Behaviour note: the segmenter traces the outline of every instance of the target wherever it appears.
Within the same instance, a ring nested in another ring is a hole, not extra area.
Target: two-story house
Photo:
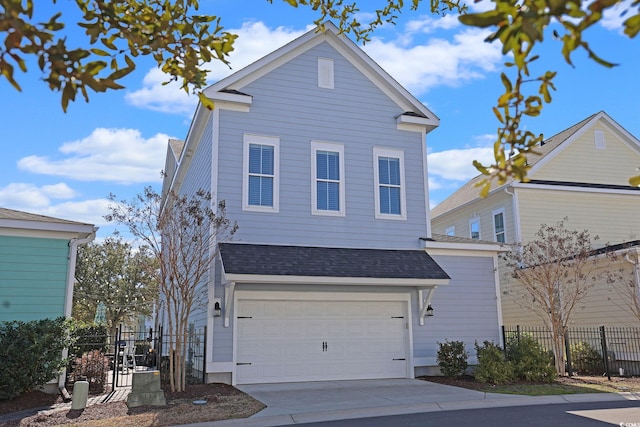
[[[500,308],[496,270],[499,246],[431,234],[427,178],[426,136],[439,125],[439,118],[402,87],[330,22],[322,31],[313,30],[205,90],[205,95],[216,103],[211,111],[199,105],[185,141],[170,140],[163,193],[192,194],[199,189],[210,190],[216,200],[226,200],[227,217],[240,226],[231,240],[218,243],[219,255],[208,277],[209,307],[192,318],[195,325],[207,325],[206,381],[248,383],[380,378],[412,378],[435,367],[438,342],[462,339],[470,350],[477,339],[499,342]]]
[[[479,189],[475,185],[483,176],[473,178],[431,211],[433,232],[510,244],[531,241],[542,224],[553,225],[566,218],[565,228],[577,230],[587,230],[592,237],[598,236],[593,249],[633,242],[620,258],[619,265],[609,267],[625,269],[626,286],[639,286],[636,245],[640,235],[640,225],[637,215],[640,210],[640,188],[630,186],[628,179],[636,174],[640,163],[640,141],[604,112],[599,112],[549,138],[536,150],[540,155],[530,155],[528,159],[531,166],[527,182],[510,181],[494,188],[486,198],[479,198]],[[578,326],[637,326],[640,320],[629,308],[629,294],[620,291],[621,287],[601,282],[589,292],[589,296],[574,311],[572,324]],[[531,302],[513,289],[507,273],[501,276],[503,314],[505,325],[528,324],[541,324],[541,319],[531,311]]]

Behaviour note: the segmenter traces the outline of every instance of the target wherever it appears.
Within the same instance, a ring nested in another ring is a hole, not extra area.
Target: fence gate
[[[153,329],[137,330],[129,329],[121,326],[116,330],[113,341],[113,352],[109,356],[112,361],[112,382],[114,389],[117,387],[128,387],[132,385],[133,372],[155,369],[159,366],[160,345],[162,341],[161,331],[154,331]]]

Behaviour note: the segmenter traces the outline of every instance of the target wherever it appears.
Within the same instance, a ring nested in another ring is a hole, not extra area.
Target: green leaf
[[[629,178],[629,184],[634,187],[640,187],[640,176],[636,176]]]
[[[498,25],[506,19],[502,12],[494,9],[485,12],[474,14],[466,14],[458,16],[459,21],[465,25],[470,26],[484,28],[491,26]]]
[[[198,97],[203,106],[209,110],[213,110],[215,105],[214,102],[205,95],[204,92],[198,92]]]

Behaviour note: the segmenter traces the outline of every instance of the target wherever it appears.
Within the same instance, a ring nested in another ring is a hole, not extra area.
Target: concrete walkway
[[[236,387],[268,406],[264,410],[247,419],[240,419],[192,424],[188,427],[197,427],[258,426],[263,427],[379,416],[452,410],[543,404],[613,401],[640,400],[640,393],[602,393],[544,396],[527,396],[487,393],[417,380],[405,379],[395,380],[366,380],[244,385]],[[640,420],[640,406],[637,410],[637,416]]]

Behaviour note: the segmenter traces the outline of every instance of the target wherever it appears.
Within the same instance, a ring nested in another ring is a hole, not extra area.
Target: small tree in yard
[[[171,391],[184,391],[186,384],[186,352],[189,317],[195,310],[205,307],[207,302],[207,288],[205,281],[216,254],[216,241],[222,237],[231,235],[237,230],[237,225],[230,222],[226,217],[225,201],[221,201],[213,208],[211,194],[203,190],[199,190],[190,197],[169,193],[164,199],[150,187],[146,187],[143,194],[137,196],[130,202],[122,202],[116,203],[115,196],[110,196],[112,203],[107,219],[127,226],[130,232],[148,246],[158,260],[158,279],[160,294],[167,317],[167,333],[169,337],[169,374]]]
[[[531,310],[540,317],[552,334],[552,342],[556,371],[564,376],[565,368],[564,339],[573,311],[595,285],[602,282],[612,283],[620,273],[606,267],[607,263],[602,263],[602,257],[614,259],[614,254],[605,252],[596,255],[593,251],[591,238],[589,232],[570,230],[565,227],[566,218],[555,225],[543,224],[536,234],[535,239],[523,245],[517,245],[504,256],[508,272],[514,279],[509,294],[524,309]]]

